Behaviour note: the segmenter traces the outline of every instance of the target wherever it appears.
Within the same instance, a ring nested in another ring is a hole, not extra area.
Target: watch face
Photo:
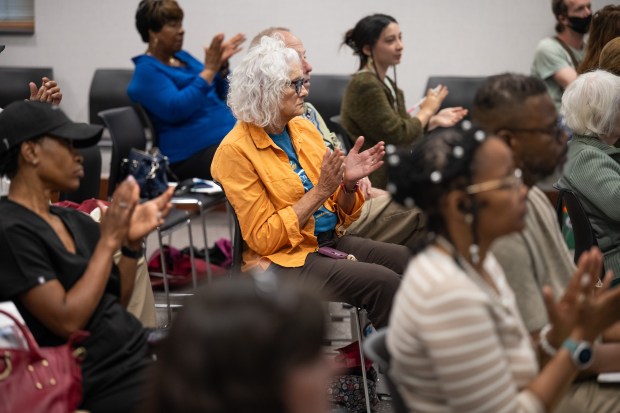
[[[580,364],[586,364],[590,362],[592,358],[593,354],[592,349],[587,347],[582,347],[577,356]]]

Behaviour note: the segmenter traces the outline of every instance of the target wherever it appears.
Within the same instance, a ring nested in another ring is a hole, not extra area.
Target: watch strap
[[[134,259],[139,259],[143,257],[144,253],[143,249],[141,248],[138,250],[133,250],[123,245],[121,248],[121,254],[126,257]]]

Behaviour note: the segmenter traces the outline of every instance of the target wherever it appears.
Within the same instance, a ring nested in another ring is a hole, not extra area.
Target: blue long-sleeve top
[[[237,122],[225,102],[228,85],[227,80],[218,73],[211,84],[199,76],[204,67],[202,63],[183,50],[175,54],[176,58],[185,63],[186,67],[171,67],[148,55],[141,55],[134,57],[135,71],[127,91],[130,98],[144,107],[149,115],[159,139],[159,148],[169,159],[172,164],[187,159],[200,150],[219,143]]]

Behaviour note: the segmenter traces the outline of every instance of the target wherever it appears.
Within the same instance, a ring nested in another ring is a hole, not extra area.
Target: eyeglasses
[[[555,140],[560,141],[564,133],[570,134],[568,130],[564,120],[562,117],[558,117],[554,125],[554,126],[546,128],[506,128],[506,129],[514,132],[533,133],[541,133],[547,135],[552,136]]]
[[[305,79],[302,77],[295,80],[291,80],[289,83],[289,86],[293,86],[297,95],[301,95],[302,89],[302,88],[304,85]]]
[[[520,188],[523,183],[522,178],[522,171],[517,168],[512,175],[502,178],[474,184],[470,185],[465,188],[465,192],[470,195],[494,190],[498,190],[516,189]]]

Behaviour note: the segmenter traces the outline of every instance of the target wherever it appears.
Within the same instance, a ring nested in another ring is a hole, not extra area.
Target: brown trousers
[[[345,259],[335,259],[315,253],[309,254],[303,267],[286,268],[273,264],[268,269],[279,275],[295,277],[302,283],[314,288],[318,288],[323,297],[327,300],[344,302],[368,310],[368,316],[376,329],[387,326],[394,296],[399,286],[401,278],[409,260],[410,252],[408,248],[400,245],[386,243],[346,235],[340,238],[335,238],[329,246],[355,256],[358,261],[353,261]]]

